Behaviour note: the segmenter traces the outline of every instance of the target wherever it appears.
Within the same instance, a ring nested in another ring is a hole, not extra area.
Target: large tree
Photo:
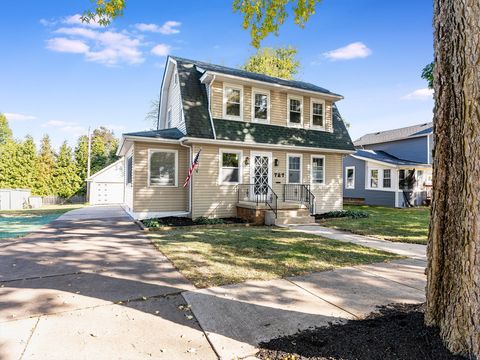
[[[53,173],[53,181],[55,192],[58,195],[62,197],[69,198],[76,194],[81,189],[81,180],[77,173],[76,164],[74,160],[71,148],[65,142],[61,145]]]
[[[298,73],[298,69],[300,65],[299,61],[295,58],[297,53],[296,49],[292,47],[285,48],[263,48],[258,50],[256,54],[252,55],[241,68],[245,70],[290,80]]]
[[[53,173],[55,166],[55,160],[56,162],[55,154],[52,148],[50,138],[48,135],[44,135],[41,141],[36,170],[36,190],[37,194],[43,196],[54,195],[54,191]]]
[[[9,126],[8,121],[5,115],[1,113],[0,114],[0,145],[5,144],[7,141],[12,140],[12,131]]]
[[[428,248],[426,324],[439,326],[443,340],[451,351],[480,358],[480,102],[480,50],[479,46],[480,30],[480,2],[465,0],[436,0],[434,7],[434,70],[433,82],[435,102],[434,119],[434,132],[433,197]]]

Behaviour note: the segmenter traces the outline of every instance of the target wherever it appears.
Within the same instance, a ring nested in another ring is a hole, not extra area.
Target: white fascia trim
[[[164,101],[165,91],[166,75],[170,72],[170,68],[172,65],[176,67],[177,63],[173,58],[169,57],[167,61],[167,64],[163,75],[161,88],[160,91],[160,100],[159,109],[160,119],[167,102]],[[181,91],[180,93],[180,98],[181,96]],[[159,121],[159,125],[161,125],[160,123]]]
[[[124,161],[123,157],[113,163],[102,169],[96,173],[90,176],[86,181],[93,181],[94,178],[108,170],[113,167],[119,163]]]
[[[353,154],[351,154],[351,156],[357,159],[370,162],[375,163],[389,167],[396,169],[409,168],[413,167],[418,168],[428,168],[432,166],[429,164],[420,164],[422,163],[407,165],[396,165],[389,163],[364,157]]]
[[[214,137],[215,140],[216,138],[216,132],[215,127],[213,121],[213,117],[211,111],[211,105],[212,89],[212,85],[215,79],[215,75],[213,75],[212,77],[211,75],[211,80],[207,83],[205,83],[205,86],[208,86],[209,88],[207,100],[208,102],[208,111],[211,125]]]
[[[315,94],[316,96],[320,96],[325,97],[334,101],[338,101],[344,99],[344,97],[340,95],[336,95],[328,94],[321,92],[317,92],[309,90],[305,90],[293,87],[282,85],[276,83],[268,82],[241,77],[207,70],[204,74],[200,79],[201,82],[208,74],[213,74],[218,76],[236,80],[250,82],[272,87],[290,90],[299,92],[307,94]]]
[[[272,149],[272,148],[284,150],[302,151],[311,152],[337,153],[346,154],[352,154],[356,151],[346,150],[341,150],[325,148],[316,148],[299,146],[295,146],[276,144],[266,144],[250,142],[244,142],[225,140],[219,140],[196,138],[186,137],[182,139],[186,141],[186,142],[210,144],[225,145],[244,147],[253,148]]]

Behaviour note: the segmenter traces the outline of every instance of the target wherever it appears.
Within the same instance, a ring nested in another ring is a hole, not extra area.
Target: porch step
[[[310,215],[309,211],[305,209],[289,210],[285,210],[279,209],[277,213],[276,219],[274,212],[270,210],[265,212],[265,225],[275,225],[298,224],[309,224],[315,222],[314,218]]]

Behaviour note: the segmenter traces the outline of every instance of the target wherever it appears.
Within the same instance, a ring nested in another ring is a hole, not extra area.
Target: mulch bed
[[[260,359],[279,360],[303,360],[307,359],[326,360],[347,360],[366,359],[373,360],[428,359],[433,360],[456,359],[466,359],[460,356],[452,355],[444,346],[439,336],[438,328],[424,326],[424,304],[417,305],[395,304],[379,308],[378,312],[370,314],[367,318],[360,320],[351,320],[343,324],[339,324],[302,331],[294,335],[278,338],[259,345],[261,349],[257,355]]]
[[[156,219],[156,220],[160,224],[167,227],[173,227],[192,226],[200,224],[187,217],[175,217],[167,217]],[[247,221],[237,218],[222,218],[222,224],[243,224]]]

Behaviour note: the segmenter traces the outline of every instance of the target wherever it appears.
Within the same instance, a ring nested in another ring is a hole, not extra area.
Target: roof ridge
[[[418,127],[422,126],[433,125],[433,123],[431,120],[430,122],[422,123],[414,125],[406,126],[398,128],[391,129],[379,131],[375,131],[370,133],[364,134],[363,136],[380,134],[388,132],[402,130],[410,128]]]

